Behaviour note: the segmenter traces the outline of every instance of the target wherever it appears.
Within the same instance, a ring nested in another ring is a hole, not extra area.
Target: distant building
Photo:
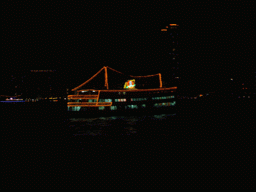
[[[170,70],[171,77],[170,80],[173,86],[177,86],[177,88],[181,77],[180,76],[179,67],[180,69],[179,50],[178,38],[179,36],[179,25],[177,24],[168,24],[161,29],[162,42],[164,46],[168,49],[168,56],[166,62],[166,63],[168,67],[169,65],[168,70]]]
[[[66,94],[66,90],[65,86],[58,73],[56,70],[29,70],[31,71],[27,71],[27,72],[23,77],[22,87],[23,97],[28,98],[35,98],[39,99],[43,98],[60,97],[64,97]]]
[[[2,82],[3,86],[1,90],[1,95],[7,95],[16,96],[21,94],[23,92],[21,91],[22,87],[23,77],[17,74],[18,73],[13,73],[11,74],[5,75]]]

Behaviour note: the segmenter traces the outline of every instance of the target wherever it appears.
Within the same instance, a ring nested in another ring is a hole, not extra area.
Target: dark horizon
[[[202,92],[227,89],[231,77],[238,82],[246,82],[251,83],[255,79],[253,61],[253,26],[254,20],[252,16],[253,12],[252,2],[224,2],[219,4],[193,3],[185,6],[174,3],[170,10],[168,3],[150,5],[126,3],[118,5],[111,3],[103,3],[97,6],[91,2],[85,5],[71,4],[72,9],[65,9],[69,6],[56,3],[47,4],[41,3],[5,3],[3,29],[3,79],[7,78],[13,74],[23,74],[29,70],[56,70],[59,74],[59,80],[67,87],[72,88],[82,83],[88,79],[104,66],[108,66],[129,75],[146,75],[160,73],[167,81],[170,74],[167,57],[168,53],[167,45],[160,39],[161,28],[171,23],[176,23],[180,24],[179,44],[181,83],[180,87],[183,92],[194,90]],[[191,15],[191,7],[195,9]]]

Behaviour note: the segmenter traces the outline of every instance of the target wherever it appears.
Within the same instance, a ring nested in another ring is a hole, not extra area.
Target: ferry
[[[111,70],[120,74],[125,74],[121,72],[111,68],[107,66],[103,66],[96,74],[86,81],[80,85],[72,89],[73,94],[68,95],[67,108],[68,114],[72,117],[83,116],[81,117],[94,116],[106,116],[125,115],[129,115],[155,113],[175,112],[176,104],[176,99],[177,95],[176,93],[177,87],[162,87],[162,80],[161,73],[156,74],[152,75],[140,76],[136,76],[128,75],[129,79],[124,82],[122,89],[109,89],[108,74],[108,70]],[[136,88],[136,79],[146,78],[155,76],[159,76],[159,88]],[[83,88],[84,86],[99,74],[103,69],[105,72],[105,82],[104,89],[86,88],[88,89]]]

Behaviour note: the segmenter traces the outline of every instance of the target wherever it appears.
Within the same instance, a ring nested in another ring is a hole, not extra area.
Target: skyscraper
[[[178,86],[179,84],[180,79],[179,66],[180,65],[179,60],[179,47],[178,43],[179,31],[179,25],[177,24],[168,24],[161,29],[162,42],[161,42],[164,46],[164,48],[169,52],[164,51],[164,54],[166,54],[166,58],[165,56],[163,57],[167,59],[166,60],[166,62],[171,75],[170,74],[170,78],[168,80],[172,86]]]

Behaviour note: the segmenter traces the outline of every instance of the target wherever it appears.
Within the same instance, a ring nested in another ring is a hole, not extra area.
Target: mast
[[[104,66],[105,72],[105,85],[107,88],[108,89],[109,89],[108,85],[108,81],[107,68],[108,67]]]
[[[161,73],[159,73],[159,76],[160,88],[162,88],[162,82]]]

